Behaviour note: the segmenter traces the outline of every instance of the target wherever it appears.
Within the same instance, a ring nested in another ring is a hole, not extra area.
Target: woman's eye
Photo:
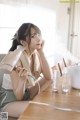
[[[34,36],[34,35],[30,37],[32,38],[36,37]]]
[[[31,38],[35,38],[36,36],[36,32],[35,34],[31,36]]]
[[[33,38],[40,36],[38,33],[35,33],[35,34],[30,37]]]

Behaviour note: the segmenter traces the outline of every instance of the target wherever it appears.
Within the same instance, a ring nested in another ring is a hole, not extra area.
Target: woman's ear
[[[22,40],[21,39],[20,44],[24,46],[24,41]]]
[[[20,40],[20,44],[23,46],[28,46],[28,43],[26,41],[22,40]]]

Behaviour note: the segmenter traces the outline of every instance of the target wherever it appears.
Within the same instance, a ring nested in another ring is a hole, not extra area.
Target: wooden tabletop
[[[23,114],[20,116],[19,120],[80,120],[80,113],[76,112],[68,112],[54,109],[50,107],[43,105],[34,104],[30,104],[27,110],[25,110]]]
[[[18,120],[80,120],[80,90],[73,89],[72,88],[70,92],[66,94],[62,93],[61,89],[58,93],[53,93],[52,90],[52,86],[51,86],[43,92],[38,95],[31,101],[29,106],[23,113],[19,118]]]

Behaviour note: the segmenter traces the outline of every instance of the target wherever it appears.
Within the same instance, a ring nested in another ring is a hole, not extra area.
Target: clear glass
[[[62,84],[62,92],[66,93],[70,91],[71,87],[71,76],[69,74],[65,74],[61,77],[63,77]]]
[[[54,70],[53,75],[53,81],[52,88],[52,92],[58,92],[58,88],[59,84],[58,85],[59,81],[59,71],[58,70]]]

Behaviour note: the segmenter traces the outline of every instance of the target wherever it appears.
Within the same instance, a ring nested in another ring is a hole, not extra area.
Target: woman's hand
[[[40,50],[39,48],[38,51],[43,50],[43,49],[45,42],[43,39],[42,41]]]
[[[42,40],[41,49],[43,49],[45,42],[46,41]]]
[[[23,80],[27,80],[28,76],[28,72],[27,69],[23,68],[18,66],[16,69],[16,73],[17,72],[19,77]]]
[[[10,75],[12,83],[13,91],[17,99],[18,100],[22,100],[23,96],[25,92],[26,85],[26,81],[28,76],[27,71],[25,68],[17,67],[11,72],[11,74]]]

